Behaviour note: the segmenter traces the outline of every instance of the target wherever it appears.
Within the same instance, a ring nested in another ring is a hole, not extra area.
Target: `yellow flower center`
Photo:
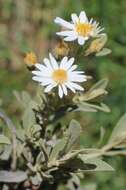
[[[89,36],[91,31],[92,31],[93,27],[93,25],[88,23],[82,23],[78,22],[76,25],[76,31],[77,31],[79,35],[86,37],[88,37]]]
[[[33,65],[37,63],[37,58],[35,54],[31,52],[29,53],[27,53],[24,59],[25,63],[28,65]]]
[[[54,71],[52,75],[53,80],[58,83],[61,84],[62,84],[67,81],[67,71],[66,71],[62,69],[58,69]]]

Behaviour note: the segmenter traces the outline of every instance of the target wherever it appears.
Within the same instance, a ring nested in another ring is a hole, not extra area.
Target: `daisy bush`
[[[49,50],[50,53],[45,56],[41,62],[34,52],[27,52],[24,60],[33,82],[37,86],[33,97],[26,91],[21,92],[13,91],[22,114],[21,119],[14,124],[1,108],[0,113],[1,123],[2,127],[0,137],[0,158],[1,162],[0,171],[0,188],[3,190],[40,190],[60,190],[65,189],[72,190],[87,189],[83,182],[85,176],[97,172],[114,171],[114,168],[103,159],[106,157],[112,157],[118,155],[126,155],[125,147],[126,145],[126,129],[125,125],[126,119],[126,114],[123,115],[109,137],[105,144],[103,140],[103,131],[101,134],[98,145],[90,147],[85,147],[80,144],[80,137],[83,133],[82,127],[79,122],[74,118],[83,117],[84,112],[102,112],[109,113],[110,109],[107,105],[103,103],[104,97],[108,94],[107,89],[108,80],[106,78],[102,79],[92,86],[89,84],[93,77],[90,72],[85,72],[84,65],[80,64],[86,62],[86,57],[103,56],[110,54],[111,50],[105,47],[107,43],[107,35],[104,30],[97,21],[92,18],[90,20],[86,15],[85,11],[81,11],[79,15],[72,13],[69,22],[59,17],[54,18],[54,23],[60,25],[59,32],[56,32],[58,38],[52,50]],[[67,116],[71,119],[69,123],[64,122]],[[81,113],[78,117],[78,112]]]

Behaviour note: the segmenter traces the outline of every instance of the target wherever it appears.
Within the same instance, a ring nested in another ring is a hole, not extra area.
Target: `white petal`
[[[72,35],[74,36],[69,36],[64,38],[64,41],[73,41],[77,39],[77,35]]]
[[[79,20],[79,18],[78,18],[77,14],[73,13],[71,16],[72,20],[74,24],[78,22]]]
[[[41,83],[41,85],[45,86],[46,85],[53,83],[55,82],[50,78],[37,76],[33,76],[32,78],[33,80]]]
[[[97,28],[95,33],[97,33],[97,34],[104,30],[104,28],[98,28],[100,29]]]
[[[82,71],[74,71],[71,73],[76,74],[82,74],[86,72]]]
[[[84,89],[84,88],[77,84],[73,82],[70,82],[71,86],[76,90],[78,90],[83,91]]]
[[[62,36],[68,36],[68,37],[77,35],[75,31],[71,30],[73,31],[64,31],[58,32],[55,34]]]
[[[86,36],[84,38],[86,42],[89,38],[89,36]],[[84,43],[85,43],[85,42],[84,41]]]
[[[69,75],[69,80],[75,82],[82,82],[87,81],[87,80],[84,75]]]
[[[42,76],[42,71],[32,71],[33,74],[40,76]]]
[[[89,24],[92,24],[93,22],[93,18],[91,18],[89,22]]]
[[[56,17],[54,21],[55,23],[60,25],[64,27],[69,29],[73,29],[74,27],[74,25],[66,21],[59,17]]]
[[[99,26],[99,22],[93,21],[93,23],[92,24],[97,27]]]
[[[88,22],[88,19],[86,15],[85,11],[81,11],[79,17],[81,23],[83,23]]]
[[[62,70],[65,66],[68,60],[68,57],[65,56],[65,57],[61,60],[60,67]]]
[[[51,71],[53,71],[53,69],[49,60],[50,59],[44,58],[43,61],[47,68]]]
[[[74,65],[67,71],[70,72],[74,71],[77,67],[77,65]]]
[[[44,79],[46,80],[43,79],[41,83],[42,86],[46,86],[54,83],[54,81],[53,80],[49,78],[50,79]]]
[[[46,70],[42,71],[32,71],[33,74],[41,77],[50,77],[51,76],[51,72],[49,70]]]
[[[43,81],[43,77],[37,76],[33,76],[32,78],[34,81],[41,82]]]
[[[105,28],[101,28],[97,31],[100,32],[102,31],[105,30]]]
[[[59,84],[58,91],[59,97],[62,98],[63,96],[63,90]]]
[[[42,64],[37,63],[36,65],[35,63],[35,67],[40,70],[43,71],[47,70],[48,68]]]
[[[64,68],[67,70],[70,68],[71,68],[71,67],[73,64],[75,60],[73,57],[69,59],[67,63],[66,63]]]
[[[80,37],[79,35],[78,40],[79,45],[84,45],[85,41],[85,38],[81,36]]]
[[[73,87],[70,82],[68,82],[64,84],[68,87],[66,88],[69,88],[74,94],[76,92],[74,88]]]
[[[46,93],[51,91],[52,89],[53,87],[54,89],[54,85],[52,84],[49,85],[45,88],[44,92],[46,92]]]
[[[52,55],[50,52],[49,55],[52,66],[55,70],[59,68],[58,65],[57,61],[56,60]]]
[[[62,83],[62,88],[65,95],[67,95],[67,89],[65,85],[63,84]]]

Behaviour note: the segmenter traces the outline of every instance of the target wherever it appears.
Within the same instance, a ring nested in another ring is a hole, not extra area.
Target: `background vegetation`
[[[107,46],[112,50],[112,54],[106,57],[97,58],[97,57],[84,58],[83,64],[87,73],[94,76],[91,84],[103,78],[109,78],[109,85],[108,89],[109,93],[105,100],[111,109],[111,113],[94,113],[79,115],[78,116],[83,127],[83,134],[81,138],[82,146],[89,146],[91,147],[99,141],[101,127],[108,136],[120,117],[126,110],[125,102],[126,104],[126,24],[125,20],[126,14],[126,1],[122,0],[118,1],[114,0],[76,0],[34,0],[0,0],[0,99],[2,99],[2,105],[8,113],[14,119],[20,115],[18,111],[15,99],[13,95],[13,90],[27,90],[34,94],[36,84],[31,79],[29,72],[25,68],[23,59],[26,52],[29,51],[34,51],[40,60],[47,55],[48,51],[53,47],[56,41],[55,33],[57,28],[53,21],[56,16],[60,16],[69,19],[72,12],[76,12],[79,13],[82,9],[87,12],[88,16],[93,17],[99,21],[104,26],[109,38]],[[83,183],[86,184],[88,190],[88,184],[92,184],[92,189],[90,185],[90,190],[110,190],[108,189],[119,190],[117,189],[124,190],[126,187],[126,171],[125,159],[118,157],[115,159],[109,160],[109,161],[116,171],[107,173],[107,172],[86,176]]]

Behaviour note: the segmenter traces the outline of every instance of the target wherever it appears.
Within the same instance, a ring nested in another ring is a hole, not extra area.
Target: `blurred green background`
[[[47,55],[48,51],[52,48],[56,38],[55,33],[58,29],[58,28],[53,21],[56,16],[60,16],[67,19],[70,18],[71,13],[75,12],[79,14],[80,10],[85,10],[88,16],[98,20],[102,26],[104,26],[109,38],[107,45],[112,51],[112,54],[106,57],[95,57],[84,60],[83,64],[88,74],[93,73],[94,78],[93,83],[103,78],[109,78],[108,95],[104,101],[111,109],[111,113],[92,113],[90,114],[84,113],[80,115],[80,120],[84,129],[84,133],[81,142],[83,146],[87,146],[94,147],[98,142],[100,134],[100,128],[103,127],[106,132],[106,137],[108,137],[114,126],[120,117],[126,110],[126,31],[126,0],[50,0],[0,0],[0,97],[3,101],[3,106],[9,115],[14,118],[18,116],[16,104],[13,94],[13,90],[27,90],[31,92],[34,92],[36,84],[31,80],[31,76],[25,67],[23,59],[26,52],[29,51],[35,51],[39,59],[41,59]],[[115,172],[105,172],[86,176],[83,184],[92,183],[97,190],[126,190],[126,158],[115,157],[107,160],[115,168]]]

